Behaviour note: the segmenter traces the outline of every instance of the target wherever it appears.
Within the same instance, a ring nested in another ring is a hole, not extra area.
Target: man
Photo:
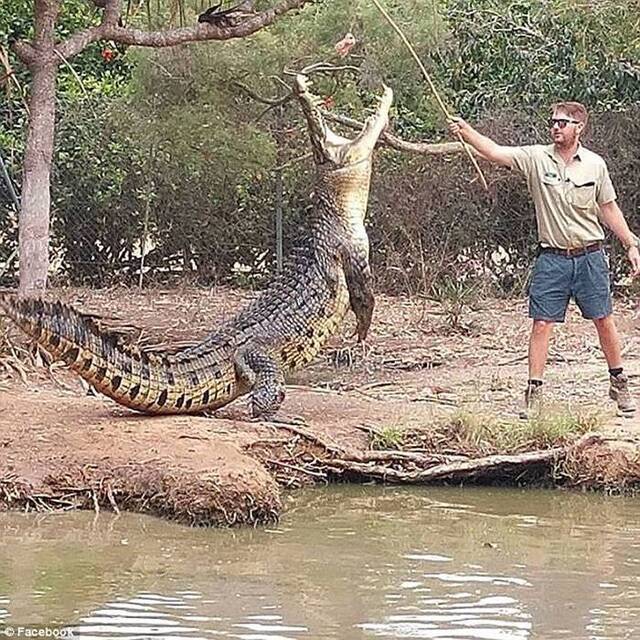
[[[525,410],[521,417],[527,417],[532,409],[539,406],[542,395],[543,374],[548,354],[549,340],[555,323],[564,321],[569,300],[573,297],[585,318],[593,320],[609,370],[610,381],[609,396],[616,402],[620,415],[633,416],[635,403],[629,392],[628,381],[623,371],[620,340],[613,317],[608,265],[602,245],[604,238],[602,222],[617,236],[626,249],[634,277],[640,272],[640,241],[630,230],[616,201],[616,196],[605,161],[599,156],[581,145],[580,137],[588,121],[587,109],[577,101],[554,104],[549,122],[552,144],[515,147],[499,145],[459,118],[453,118],[449,125],[450,132],[459,135],[489,161],[515,169],[524,175],[535,205],[539,246],[529,292],[529,315],[533,320],[528,352],[529,378],[525,394]]]

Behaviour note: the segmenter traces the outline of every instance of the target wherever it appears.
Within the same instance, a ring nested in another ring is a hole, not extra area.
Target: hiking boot
[[[627,377],[622,373],[616,376],[610,376],[609,397],[617,403],[618,412],[622,415],[630,418],[634,413],[636,409],[636,404],[629,390]]]
[[[540,413],[542,404],[543,394],[542,385],[536,385],[529,383],[524,393],[525,405],[524,409],[520,411],[519,416],[520,418],[525,420],[535,415]]]

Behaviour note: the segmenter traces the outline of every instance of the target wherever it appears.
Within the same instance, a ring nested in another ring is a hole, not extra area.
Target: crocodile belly
[[[305,318],[304,326],[300,328],[282,344],[276,356],[286,370],[294,370],[302,367],[311,362],[330,338],[338,332],[349,308],[349,294],[342,274],[339,285],[335,293],[327,303]]]

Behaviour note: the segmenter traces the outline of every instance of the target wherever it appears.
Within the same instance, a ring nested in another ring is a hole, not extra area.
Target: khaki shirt
[[[535,206],[539,241],[542,245],[566,249],[584,246],[604,239],[604,232],[598,217],[599,206],[615,200],[616,196],[605,161],[598,155],[580,145],[574,157],[567,165],[551,144],[512,147],[511,166],[525,176]]]

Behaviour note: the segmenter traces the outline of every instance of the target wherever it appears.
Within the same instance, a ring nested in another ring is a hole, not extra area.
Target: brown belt
[[[596,242],[582,247],[567,249],[552,247],[546,247],[538,246],[538,253],[550,253],[565,256],[563,257],[571,258],[580,256],[601,250],[603,245],[603,242]]]

